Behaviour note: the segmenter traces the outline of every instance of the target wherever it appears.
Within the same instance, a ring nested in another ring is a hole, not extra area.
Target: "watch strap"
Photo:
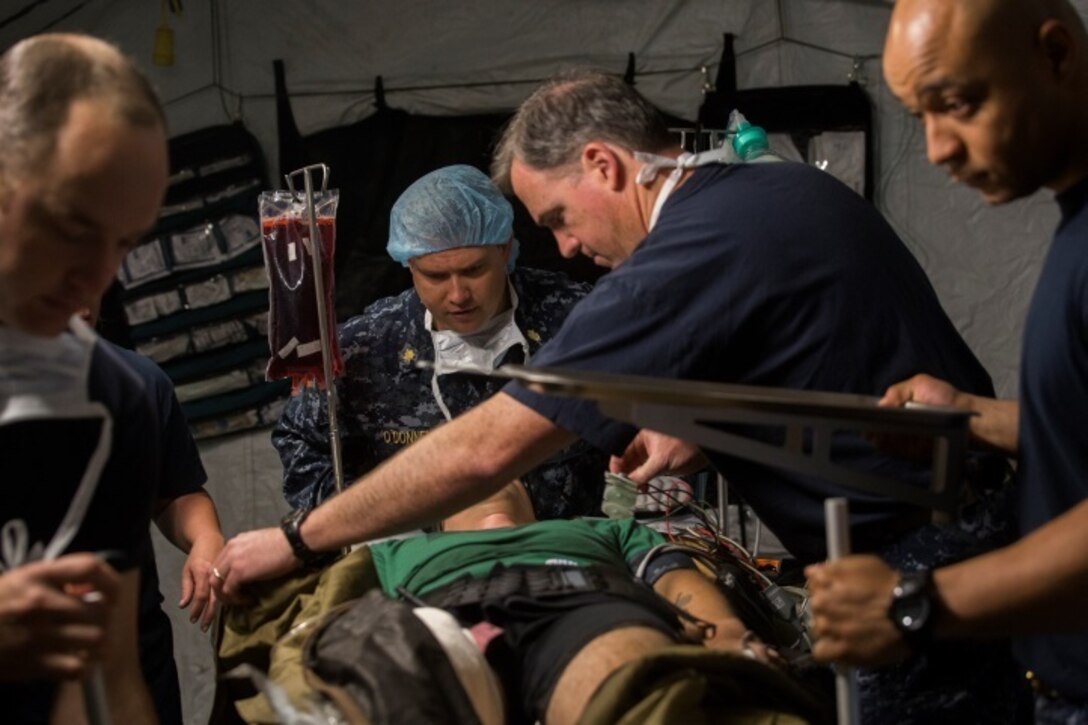
[[[892,593],[893,598],[888,610],[888,615],[911,649],[917,652],[928,646],[932,640],[936,611],[932,571],[928,569],[909,572],[900,572],[899,579]]]
[[[301,538],[300,527],[312,510],[304,507],[290,512],[282,518],[280,526],[296,558],[300,560],[305,568],[313,570],[323,568],[325,564],[335,557],[335,552],[317,552],[309,548]]]

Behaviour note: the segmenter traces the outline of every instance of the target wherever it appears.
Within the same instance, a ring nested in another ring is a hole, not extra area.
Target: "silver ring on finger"
[[[755,633],[751,630],[746,630],[742,636],[740,643],[741,651],[745,657],[755,660],[759,659],[757,654],[751,645],[752,641],[756,638]]]

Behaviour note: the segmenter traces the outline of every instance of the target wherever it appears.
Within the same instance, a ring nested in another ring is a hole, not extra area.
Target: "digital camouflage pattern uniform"
[[[1031,702],[1023,670],[1014,663],[1008,639],[974,640],[935,640],[904,661],[881,668],[858,668],[858,682],[863,708],[863,722],[911,725],[955,725],[961,723],[1026,723]],[[950,525],[927,524],[911,531],[876,553],[889,565],[904,572],[938,568],[981,555],[1015,541],[1014,512],[1015,497],[1010,487],[994,483],[1003,476],[990,464],[987,471],[977,473],[974,481],[984,488],[975,492],[979,500],[960,509],[958,519]],[[986,455],[989,464],[1001,463]]]
[[[382,299],[339,327],[338,333],[345,366],[337,388],[345,481],[350,483],[445,421],[431,389],[432,371],[416,368],[417,360],[434,361],[432,337],[424,325],[425,308],[413,288],[396,296]],[[329,497],[334,490],[325,393],[308,387],[289,401],[271,437],[284,465],[284,496],[293,507],[313,507]],[[579,441],[522,477],[539,519],[562,518],[599,513],[607,457]],[[520,302],[514,319],[527,340],[531,356],[556,333],[570,310],[591,289],[555,272],[517,268],[509,276]],[[453,417],[463,413],[500,390],[506,381],[459,374],[444,374],[438,379],[442,396]],[[505,352],[499,364],[525,362],[519,345]]]

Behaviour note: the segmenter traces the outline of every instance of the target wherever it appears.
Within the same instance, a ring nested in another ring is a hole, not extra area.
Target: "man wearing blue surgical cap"
[[[515,267],[518,245],[512,231],[513,209],[484,173],[471,166],[455,165],[429,173],[412,184],[393,205],[387,253],[410,270],[414,286],[399,295],[377,301],[338,329],[346,372],[337,382],[345,480],[355,480],[441,423],[484,401],[502,387],[501,383],[452,371],[463,364],[492,369],[503,363],[526,363],[558,330],[569,311],[590,289],[557,273]],[[325,395],[309,388],[289,402],[271,438],[284,464],[284,495],[293,508],[312,508],[334,493]],[[522,477],[539,519],[592,514],[599,509],[606,459],[582,442],[558,454]],[[434,361],[435,370],[419,369],[418,361]]]

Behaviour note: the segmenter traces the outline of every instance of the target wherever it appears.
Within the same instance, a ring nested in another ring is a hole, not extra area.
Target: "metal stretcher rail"
[[[801,474],[819,477],[857,489],[932,509],[935,523],[948,523],[953,519],[959,500],[971,412],[953,408],[929,406],[893,408],[877,406],[878,399],[870,396],[655,378],[553,368],[507,365],[493,371],[475,371],[512,379],[537,392],[596,400],[603,414],[630,424],[668,434],[719,452]],[[831,434],[842,431],[915,435],[931,440],[931,483],[927,490],[891,478],[857,470],[831,460]],[[778,427],[785,431],[781,445],[722,430],[720,424],[741,424]]]

